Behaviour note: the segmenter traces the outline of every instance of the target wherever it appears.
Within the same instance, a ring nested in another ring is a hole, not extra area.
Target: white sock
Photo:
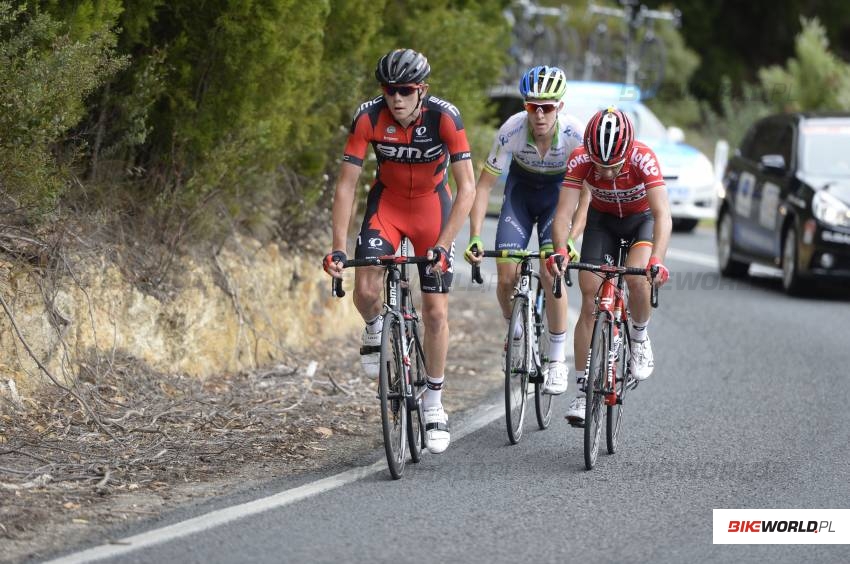
[[[549,358],[550,362],[564,362],[565,358],[565,352],[566,332],[560,333],[555,333],[549,332]]]
[[[645,341],[647,338],[647,328],[650,320],[640,323],[633,320],[630,320],[631,332],[631,336],[632,340],[637,341]]]
[[[441,399],[442,387],[444,380],[444,375],[436,378],[428,376],[426,386],[428,387],[423,395],[423,408],[426,409],[441,405]]]
[[[383,323],[383,315],[379,315],[374,318],[366,322],[366,329],[367,333],[374,334],[380,333],[382,331]]]
[[[576,379],[576,397],[584,397],[585,393],[581,390],[580,386],[583,385],[586,378],[586,373],[583,369],[582,371],[577,370],[575,375]]]

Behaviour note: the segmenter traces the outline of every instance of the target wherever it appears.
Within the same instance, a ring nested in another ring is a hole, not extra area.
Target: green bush
[[[116,36],[107,28],[94,29],[85,39],[71,39],[64,25],[46,13],[25,6],[14,8],[10,2],[0,2],[0,107],[4,108],[0,115],[0,186],[5,196],[24,208],[31,208],[38,214],[51,209],[55,200],[69,181],[69,174],[79,153],[79,143],[68,134],[87,113],[86,98],[125,65],[125,60],[116,56],[114,50]]]
[[[850,110],[850,66],[830,51],[825,28],[816,18],[809,20],[801,18],[802,29],[795,39],[795,57],[788,60],[785,67],[773,66],[759,70],[759,78],[765,90],[768,101],[776,111],[825,110]]]

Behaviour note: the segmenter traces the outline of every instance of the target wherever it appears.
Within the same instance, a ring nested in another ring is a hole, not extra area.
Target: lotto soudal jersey
[[[598,211],[623,217],[649,210],[649,204],[646,196],[647,190],[665,186],[657,157],[649,147],[639,141],[635,141],[631,154],[617,176],[611,180],[603,180],[597,172],[583,146],[576,149],[570,154],[563,183],[564,188],[581,190],[586,184],[591,192],[591,206]]]
[[[562,113],[558,115],[555,125],[555,132],[551,146],[545,155],[540,155],[530,130],[527,111],[522,111],[510,117],[500,128],[485,164],[485,170],[497,176],[501,175],[510,162],[517,170],[536,175],[556,176],[563,175],[566,169],[567,156],[582,143],[583,126],[576,118]]]
[[[381,184],[384,190],[398,196],[415,197],[430,194],[446,188],[448,163],[471,158],[470,149],[458,108],[446,101],[429,95],[423,103],[419,118],[406,128],[395,120],[382,95],[361,105],[353,120],[344,153],[343,161],[361,166],[366,155],[368,144],[372,144],[378,163],[374,186]]]

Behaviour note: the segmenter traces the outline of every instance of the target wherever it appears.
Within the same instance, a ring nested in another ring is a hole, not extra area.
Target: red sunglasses
[[[542,110],[544,114],[548,114],[557,110],[559,105],[555,103],[539,103],[525,102],[525,108],[527,112],[532,114],[537,112],[537,110]]]
[[[421,85],[402,85],[398,86],[390,85],[382,85],[383,91],[389,96],[393,96],[397,93],[404,97],[409,96],[415,92],[419,91],[421,89]]]

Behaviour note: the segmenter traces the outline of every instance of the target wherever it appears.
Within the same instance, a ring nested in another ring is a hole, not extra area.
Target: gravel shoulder
[[[357,351],[360,335],[349,335],[305,351],[288,351],[279,364],[251,372],[221,375],[203,381],[178,375],[153,374],[130,359],[111,358],[106,368],[98,358],[82,370],[79,384],[71,390],[49,389],[20,405],[0,404],[0,562],[31,562],[85,543],[115,540],[117,529],[151,520],[178,508],[207,501],[217,495],[242,493],[272,479],[325,470],[352,462],[381,446],[380,421],[374,383],[361,376]],[[468,291],[454,293],[450,299],[451,341],[443,403],[450,415],[470,410],[501,387],[499,367],[502,325],[494,295]]]

